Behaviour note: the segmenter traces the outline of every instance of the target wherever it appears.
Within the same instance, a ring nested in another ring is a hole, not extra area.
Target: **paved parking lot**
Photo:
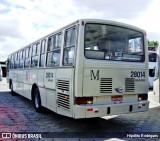
[[[141,133],[145,132],[155,134],[159,134],[159,139],[156,138],[155,140],[160,140],[160,105],[153,102],[151,98],[150,98],[152,102],[150,107],[151,107],[149,111],[141,113],[137,113],[125,115],[121,115],[111,119],[107,120],[102,118],[84,119],[78,119],[78,120],[62,116],[48,110],[43,113],[37,113],[34,109],[33,103],[27,99],[19,95],[15,96],[11,96],[9,90],[5,81],[4,80],[0,82],[0,132],[25,132],[23,133],[30,132],[43,132],[47,133],[48,132],[53,134],[60,133],[60,137],[63,137],[63,133],[68,134],[69,138],[58,138],[57,135],[55,139],[48,138],[47,140],[78,140],[118,140],[116,139],[122,140],[120,137],[123,136],[123,140],[136,140],[128,137],[126,133]],[[32,139],[17,139],[17,141],[22,140],[26,140],[28,141]],[[84,134],[88,138],[81,138]],[[45,140],[47,139],[41,138],[36,140]],[[141,138],[137,140],[145,140]],[[104,137],[102,136],[103,134],[107,136]],[[149,137],[147,140],[151,140]],[[2,141],[5,139],[0,139]]]

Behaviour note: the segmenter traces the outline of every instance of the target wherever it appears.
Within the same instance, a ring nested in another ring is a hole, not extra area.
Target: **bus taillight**
[[[148,100],[148,94],[139,94],[138,97],[138,101],[144,100]]]
[[[75,100],[75,104],[79,104],[77,105],[84,104],[93,104],[93,97],[76,97]]]

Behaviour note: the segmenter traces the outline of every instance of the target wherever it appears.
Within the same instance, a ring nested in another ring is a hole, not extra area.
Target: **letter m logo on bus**
[[[97,70],[96,74],[92,69],[90,73],[91,77],[91,80],[99,80],[99,70]]]

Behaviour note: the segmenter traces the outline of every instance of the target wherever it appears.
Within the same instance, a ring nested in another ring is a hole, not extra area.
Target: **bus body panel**
[[[153,90],[153,100],[156,102],[160,103],[160,45],[157,49],[157,57],[155,71],[154,83],[152,84],[154,85]]]
[[[143,105],[142,102],[132,102],[126,103],[122,104],[124,103],[114,104],[107,104],[101,105],[103,104],[91,105],[93,106],[89,105],[88,106],[82,105],[75,105],[74,110],[75,108],[75,117],[73,117],[77,119],[81,118],[102,117],[107,116],[120,114],[124,114],[138,112],[143,112],[148,110],[149,105],[149,101],[143,101]],[[129,107],[133,106],[132,107],[132,108]],[[130,110],[131,109],[133,110]]]
[[[38,75],[37,74],[38,70],[36,69],[30,69],[30,75],[29,73],[30,77],[30,84],[33,84],[31,85],[36,84],[37,84],[38,80]]]
[[[84,63],[84,59],[83,61],[82,56],[84,56],[84,26],[81,25],[81,21],[82,22],[80,19],[79,23],[80,27],[79,25],[78,40],[78,47],[76,48],[76,52],[75,56],[76,54],[75,73],[75,96],[80,97],[82,97],[83,93],[83,78],[84,68],[83,70]]]
[[[56,94],[55,90],[46,89],[45,93],[46,95],[46,107],[51,110],[55,112],[57,112],[56,99]],[[44,93],[41,93],[42,96]]]
[[[46,94],[47,96],[46,92],[47,94],[46,90],[47,91],[44,84],[45,82],[44,83],[45,73],[45,69],[40,68],[40,70],[39,68],[37,73],[39,74],[37,74],[38,78],[38,82],[37,82],[39,89],[41,100],[41,102],[42,106],[47,107],[47,98]]]
[[[126,68],[122,64],[115,62],[115,66],[112,67],[108,65],[107,67],[107,63],[102,65],[103,67],[101,68],[99,64],[97,68],[95,67],[89,67],[85,69],[84,70],[83,90],[83,96],[93,96],[110,95],[129,94],[135,94],[139,93],[139,94],[148,92],[148,80],[146,76],[148,75],[147,70],[143,64],[140,68],[140,64],[136,65],[133,64],[132,67]],[[122,88],[123,90],[123,92],[119,93],[115,90],[118,88]],[[143,89],[142,88],[142,87],[146,89],[145,90]]]
[[[38,82],[37,83],[39,87],[44,87],[44,82],[45,84],[44,80],[45,76],[45,69],[40,69],[42,68],[38,69],[37,75],[38,79]]]
[[[24,89],[23,87],[24,97],[25,97],[31,100],[31,87],[30,78],[31,78],[30,74],[30,70],[28,69],[24,69],[23,74],[23,81]]]
[[[42,105],[43,105],[49,109],[55,112],[56,112],[56,91],[55,93],[56,85],[56,73],[57,69],[51,68],[46,68],[43,72],[42,69],[40,73],[39,71],[39,76],[41,77],[37,78],[41,80],[42,82],[42,80],[45,82],[41,83],[41,85],[44,89],[41,93],[41,97],[45,97],[43,103],[42,101]]]
[[[23,83],[23,69],[19,69],[17,72],[17,83],[18,81],[17,86],[17,90],[16,88],[17,92],[18,93],[22,95],[24,95],[23,86],[24,88]]]
[[[57,113],[62,115],[66,115],[70,117],[73,117],[73,98],[74,100],[73,91],[74,87],[73,82],[74,81],[73,77],[74,73],[74,69],[72,68],[67,68],[63,69],[57,69],[56,80],[56,87],[57,103]]]
[[[57,69],[51,68],[46,68],[43,74],[42,74],[44,78],[44,86],[42,87],[46,87],[44,88],[55,90],[56,88],[56,73]]]

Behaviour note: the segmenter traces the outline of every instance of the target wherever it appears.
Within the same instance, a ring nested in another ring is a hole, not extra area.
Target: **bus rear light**
[[[146,104],[142,104],[143,107],[147,105]]]
[[[142,100],[141,97],[138,97],[138,101],[141,101]]]
[[[148,94],[139,94],[138,97],[138,101],[144,100],[148,100]]]
[[[87,111],[93,111],[93,108],[87,108]]]
[[[84,104],[93,104],[93,97],[76,97],[75,100],[75,104],[79,104],[77,105]]]

